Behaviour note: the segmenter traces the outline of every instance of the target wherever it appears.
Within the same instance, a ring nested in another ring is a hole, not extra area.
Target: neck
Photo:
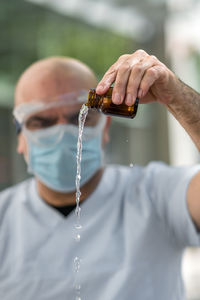
[[[55,191],[51,189],[46,186],[38,179],[36,179],[37,181],[37,186],[38,192],[41,198],[49,204],[52,205],[56,206],[75,205],[76,203],[76,191],[68,193],[64,193]],[[80,202],[84,201],[85,199],[89,197],[89,195],[93,193],[100,181],[104,171],[104,169],[99,169],[95,174],[86,184],[81,187],[81,193]]]

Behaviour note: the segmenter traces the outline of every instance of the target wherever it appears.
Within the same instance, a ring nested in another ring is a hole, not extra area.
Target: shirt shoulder
[[[112,179],[110,178],[115,179],[115,177],[117,177],[121,184],[127,182],[127,180],[132,180],[132,178],[136,179],[137,178],[140,176],[144,168],[145,167],[137,166],[139,165],[128,166],[115,164],[111,164],[106,167],[106,177]]]
[[[34,181],[34,178],[31,178],[26,180],[8,188],[0,192],[0,216],[2,211],[5,215],[5,213],[11,206],[15,205],[16,201],[18,203],[24,201],[26,201],[28,196],[28,192],[30,191],[30,188]]]
[[[156,206],[160,201],[165,201],[165,197],[168,196],[176,190],[177,186],[181,186],[183,182],[188,183],[192,176],[200,169],[200,165],[190,166],[184,166],[176,167],[170,166],[165,163],[157,161],[153,161],[145,166],[141,166],[135,165],[132,166],[110,165],[107,168],[105,179],[106,179],[108,188],[112,186],[112,193],[120,192],[120,193],[128,196],[125,198],[130,200],[130,202],[133,197],[130,195],[136,195],[141,199],[139,201],[148,202],[148,205],[153,204],[154,207],[156,202]]]
[[[112,180],[116,179],[122,188],[123,185],[132,184],[136,185],[137,183],[141,186],[148,185],[151,180],[153,180],[152,176],[154,173],[155,177],[157,175],[155,174],[164,169],[165,171],[173,168],[169,166],[162,162],[152,162],[145,166],[133,165],[129,166],[119,165],[108,165],[107,170],[106,177],[111,179],[112,177]]]
[[[140,202],[146,202],[148,197],[148,191],[147,193],[149,183],[148,179],[150,171],[147,167],[144,167],[136,165],[132,166],[114,165],[110,165],[106,167],[106,171],[101,184],[99,188],[99,193],[104,199],[108,199],[113,200],[115,204],[123,203],[123,205],[129,202],[134,206],[134,202],[133,200],[137,198],[140,199]],[[146,193],[147,197],[144,197]]]

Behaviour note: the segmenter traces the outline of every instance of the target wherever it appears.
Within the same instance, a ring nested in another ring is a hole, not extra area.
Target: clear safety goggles
[[[78,125],[78,117],[80,108],[82,104],[87,102],[88,91],[84,90],[80,90],[82,91],[68,93],[46,101],[37,99],[27,103],[23,103],[17,106],[13,111],[14,118],[17,130],[18,133],[24,128],[31,131],[48,128],[55,125],[59,123],[63,123],[75,125]],[[94,126],[98,123],[99,113],[92,111],[94,112],[89,111],[88,114],[85,125],[88,126]]]
[[[77,142],[78,138],[79,130],[78,126],[74,125],[64,124],[59,124],[48,128],[35,131],[32,131],[24,129],[24,131],[23,132],[29,142],[33,143],[41,147],[50,147],[59,144],[64,135],[69,137],[69,135],[74,137]],[[100,135],[105,125],[106,117],[102,115],[95,126],[85,126],[82,135],[82,141],[86,141],[96,137]]]
[[[28,103],[23,103],[19,105],[14,109],[13,113],[17,131],[18,133],[22,131],[30,139],[35,143],[42,145],[52,145],[52,143],[58,142],[65,132],[70,132],[78,137],[78,118],[81,106],[87,101],[88,91],[82,89],[81,91],[69,93],[57,97],[53,99],[43,100],[35,100]],[[89,111],[85,123],[83,138],[84,139],[90,138],[103,128],[105,118],[100,113],[93,111]]]

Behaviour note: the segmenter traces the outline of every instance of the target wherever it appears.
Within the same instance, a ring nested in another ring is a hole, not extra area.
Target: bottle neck
[[[94,89],[90,90],[90,91],[88,95],[88,102],[85,104],[90,108],[96,109],[98,110],[99,108],[100,110],[103,102],[103,97],[99,95],[97,95],[95,89]]]

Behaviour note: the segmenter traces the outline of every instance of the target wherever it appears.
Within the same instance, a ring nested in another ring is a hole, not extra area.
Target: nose
[[[69,124],[69,121],[67,117],[62,114],[60,114],[58,120],[57,119],[57,124]]]

